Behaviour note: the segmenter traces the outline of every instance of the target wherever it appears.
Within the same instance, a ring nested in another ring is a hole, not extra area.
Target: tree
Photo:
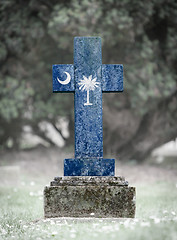
[[[177,18],[177,5],[175,1],[157,0],[143,2],[139,0],[134,2],[130,0],[119,1],[109,0],[98,1],[94,0],[53,1],[33,0],[24,1],[20,0],[13,1],[1,1],[0,6],[0,61],[1,65],[0,84],[0,139],[1,145],[5,146],[9,137],[13,139],[15,148],[19,143],[19,138],[25,124],[31,125],[34,131],[46,138],[39,128],[39,122],[45,120],[50,122],[61,132],[56,125],[58,116],[64,116],[69,119],[71,136],[73,135],[73,100],[71,95],[52,94],[51,88],[51,65],[57,63],[72,63],[73,48],[72,43],[74,36],[98,35],[102,37],[103,53],[103,63],[124,63],[124,93],[119,95],[113,93],[103,96],[104,146],[106,153],[116,153],[123,159],[133,158],[141,160],[148,156],[152,149],[176,137],[177,133],[176,119],[177,113],[177,72],[176,68],[177,50],[176,22]]]
[[[86,105],[91,105],[93,104],[89,102],[89,91],[91,91],[92,89],[92,91],[96,88],[97,88],[100,83],[95,81],[97,80],[97,78],[93,78],[92,80],[92,75],[90,75],[87,79],[84,75],[83,78],[84,79],[79,81],[81,82],[77,83],[81,86],[78,88],[82,91],[86,90],[87,92],[87,102],[83,104]]]

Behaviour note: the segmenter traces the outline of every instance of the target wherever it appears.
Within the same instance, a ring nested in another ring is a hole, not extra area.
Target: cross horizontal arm
[[[70,64],[64,64],[60,65],[53,65],[53,92],[73,92],[75,91],[74,80],[74,66]]]
[[[105,92],[122,92],[123,90],[123,65],[119,64],[103,64],[102,67],[102,91]]]

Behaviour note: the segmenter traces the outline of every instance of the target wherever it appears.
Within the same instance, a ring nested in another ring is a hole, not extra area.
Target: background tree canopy
[[[116,153],[123,159],[133,159],[141,160],[148,156],[152,149],[168,141],[177,137],[177,41],[176,27],[177,23],[177,2],[173,0],[157,0],[145,1],[139,0],[135,1],[127,0],[120,1],[112,0],[75,0],[71,1],[43,0],[9,0],[0,2],[0,64],[1,68],[0,75],[0,141],[2,148],[7,147],[7,142],[9,138],[13,139],[13,147],[19,147],[19,141],[25,125],[29,125],[35,133],[41,136],[52,144],[52,142],[40,128],[39,123],[44,120],[50,122],[61,134],[61,130],[57,125],[58,117],[63,116],[69,120],[70,138],[65,142],[68,144],[74,141],[73,134],[74,125],[73,96],[69,94],[52,94],[52,64],[57,64],[73,63],[73,36],[102,36],[103,64],[119,63],[124,64],[124,94],[103,94],[104,148],[106,153]]]

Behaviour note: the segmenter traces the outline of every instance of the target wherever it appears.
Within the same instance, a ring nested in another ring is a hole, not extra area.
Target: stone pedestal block
[[[125,181],[124,177],[99,177],[91,176],[93,177],[86,176],[74,177],[65,176],[63,177],[57,177],[51,182],[50,186],[46,186],[44,190],[44,213],[45,217],[49,218],[58,217],[87,217],[118,218],[133,218],[135,215],[135,187],[129,187],[127,181]]]
[[[64,176],[114,176],[115,174],[115,159],[94,158],[93,158],[91,158],[86,159],[65,159],[64,162]]]

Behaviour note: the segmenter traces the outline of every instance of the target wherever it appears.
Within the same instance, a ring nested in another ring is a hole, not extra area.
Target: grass
[[[38,183],[30,182],[27,180],[17,188],[11,187],[0,187],[0,239],[33,239],[37,240],[42,239],[59,239],[64,240],[75,239],[79,240],[82,239],[86,240],[89,239],[140,239],[144,240],[148,239],[162,240],[166,239],[175,240],[177,239],[177,188],[176,183],[159,181],[152,184],[144,183],[137,185],[137,203],[136,218],[134,219],[118,220],[114,219],[107,221],[103,219],[92,219],[92,221],[74,221],[71,219],[43,220],[43,195],[42,191],[44,186],[42,182]]]
[[[69,155],[62,152],[62,155],[59,150],[49,149],[38,150],[16,153],[7,153],[0,158],[0,240],[6,239],[25,240],[55,239],[60,240],[68,240],[72,239],[81,240],[96,240],[101,239],[110,240],[114,239],[129,240],[144,240],[148,239],[161,240],[177,240],[177,175],[165,165],[163,168],[146,165],[136,165],[118,163],[118,174],[122,175],[126,174],[126,180],[130,181],[131,185],[136,187],[136,219],[94,219],[90,220],[64,219],[59,219],[55,220],[51,219],[45,220],[43,217],[43,190],[45,185],[55,176],[61,176],[63,163],[61,161]],[[3,170],[3,166],[18,166],[19,168]],[[7,180],[4,185],[2,184],[3,180]]]

